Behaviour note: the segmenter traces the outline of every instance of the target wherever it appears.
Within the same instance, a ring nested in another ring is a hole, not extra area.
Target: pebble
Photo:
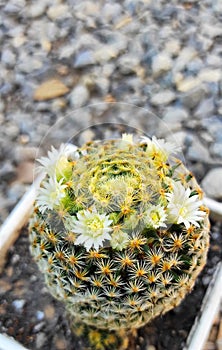
[[[213,155],[217,157],[218,157],[222,158],[222,143],[216,142],[215,143],[214,142],[210,148],[210,150],[212,154]]]
[[[205,98],[207,90],[205,86],[202,83],[194,88],[185,92],[186,93],[181,94],[180,99],[183,106],[189,109],[193,109],[195,107]]]
[[[69,92],[69,88],[61,81],[57,79],[51,79],[44,82],[39,86],[38,86],[34,92],[33,99],[37,101],[42,101],[51,99],[62,96]]]
[[[163,52],[164,53],[160,53],[152,58],[152,71],[155,78],[159,77],[159,76],[168,71],[172,68],[173,62],[171,58],[168,54]]]
[[[15,178],[16,176],[16,170],[11,161],[9,160],[7,160],[0,169],[0,181],[4,181],[8,182]]]
[[[221,184],[222,174],[222,167],[218,167],[210,170],[209,171],[203,179],[201,184],[203,189],[207,195],[211,198],[220,199],[222,199],[222,188]]]
[[[163,90],[165,91],[161,91],[153,95],[150,100],[151,104],[155,105],[153,106],[167,105],[176,99],[176,96],[174,92],[170,90]]]
[[[96,59],[92,50],[86,50],[77,54],[74,63],[74,67],[77,68],[83,68],[90,65],[94,65],[96,63]]]
[[[209,163],[210,161],[209,150],[202,144],[197,136],[194,136],[192,140],[192,144],[191,145],[188,149],[187,155],[188,159],[195,161],[200,161],[204,163]]]
[[[16,62],[16,57],[15,53],[13,53],[10,49],[6,49],[2,51],[1,60],[6,66],[10,68],[14,67],[14,66]]]
[[[198,78],[203,82],[219,82],[222,78],[222,70],[220,69],[216,69],[204,68],[203,71],[202,69],[198,75]]]
[[[45,315],[43,314],[45,313],[39,310],[37,310],[36,313],[36,317],[38,321],[39,321],[43,320]]]
[[[210,117],[213,113],[215,108],[214,100],[212,97],[207,99],[202,100],[197,108],[194,113],[194,116],[199,119],[204,118]]]
[[[12,300],[12,304],[16,310],[17,311],[22,311],[22,309],[23,309],[26,302],[26,300],[20,299],[22,300],[17,300],[17,299],[13,301]]]
[[[47,16],[53,21],[59,20],[63,20],[71,16],[69,9],[69,6],[65,4],[57,4],[59,5],[54,5],[50,6],[48,10],[47,11]]]
[[[69,96],[69,99],[71,107],[78,108],[84,106],[87,102],[89,98],[89,92],[87,88],[83,85],[77,85],[71,92]]]
[[[39,332],[38,334],[37,332],[36,339],[36,348],[38,349],[42,349],[44,346],[47,340],[47,337],[45,333],[41,332]]]
[[[135,57],[137,56],[127,54],[120,57],[118,61],[118,67],[121,73],[125,75],[129,74],[134,73],[136,72],[138,67],[140,63],[139,57]]]
[[[176,85],[177,85],[177,90],[181,92],[186,92],[191,90],[197,87],[201,84],[201,80],[196,77],[195,78],[191,77],[187,77],[187,78],[182,79],[178,81]]]
[[[45,13],[46,6],[47,6],[46,2],[42,1],[39,1],[34,3],[29,6],[27,6],[26,11],[27,16],[32,17],[30,18],[35,18],[39,17]]]
[[[163,117],[163,121],[170,124],[173,123],[179,123],[184,121],[188,119],[189,117],[188,111],[183,108],[175,107],[171,107],[169,108],[168,108],[166,113]]]

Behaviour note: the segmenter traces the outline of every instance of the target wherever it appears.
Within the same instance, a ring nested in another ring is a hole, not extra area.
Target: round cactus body
[[[45,277],[46,282],[52,295],[64,302],[68,311],[77,320],[102,329],[139,328],[153,318],[177,306],[193,286],[196,278],[205,264],[209,241],[209,224],[207,210],[202,204],[202,192],[194,178],[179,160],[171,156],[177,151],[173,144],[154,138],[150,139],[146,137],[137,142],[133,141],[132,135],[123,135],[122,139],[91,142],[80,148],[70,145],[62,145],[58,151],[52,148],[47,157],[39,159],[45,175],[39,191],[30,225],[30,233],[31,251]]]

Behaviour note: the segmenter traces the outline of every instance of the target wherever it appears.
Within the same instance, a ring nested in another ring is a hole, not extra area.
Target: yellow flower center
[[[104,224],[102,220],[98,217],[93,217],[95,218],[88,219],[87,218],[86,223],[88,227],[92,233],[92,235],[94,238],[100,236],[101,234],[101,229],[105,228],[104,227]]]

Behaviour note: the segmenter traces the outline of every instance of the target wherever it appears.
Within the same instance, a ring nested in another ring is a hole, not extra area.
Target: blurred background
[[[135,127],[150,135],[154,133],[169,139],[173,138],[183,149],[187,164],[198,178],[209,196],[218,199],[222,198],[222,188],[219,180],[222,174],[222,0],[180,1],[149,0],[139,1],[126,0],[122,1],[106,0],[95,1],[55,0],[10,0],[0,2],[0,184],[0,222],[2,222],[33,179],[33,169],[35,157],[45,153],[51,144],[58,145],[81,131],[80,143],[96,138],[96,131],[89,126],[99,123],[121,123]],[[103,137],[109,137],[113,133],[108,126]],[[114,134],[118,136],[123,130],[120,126]]]

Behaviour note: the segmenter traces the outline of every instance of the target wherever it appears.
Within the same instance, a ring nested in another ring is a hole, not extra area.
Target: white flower
[[[190,196],[192,192],[190,188],[186,188],[178,181],[173,181],[172,183],[173,189],[173,193],[166,193],[166,197],[168,201],[167,209],[168,215],[168,223],[175,223],[179,224],[184,223],[185,227],[188,229],[192,223],[195,226],[200,227],[198,222],[203,220],[203,216],[205,216],[205,213],[199,209],[202,204],[202,200],[199,200],[199,196],[197,195]]]
[[[167,142],[163,139],[157,139],[154,135],[151,140],[147,137],[143,136],[141,139],[143,144],[144,142],[147,146],[146,152],[148,153],[151,158],[156,157],[165,162],[166,162],[170,155],[178,153],[180,151],[180,147],[179,147],[175,144],[172,142]]]
[[[117,231],[112,234],[112,238],[110,243],[112,248],[115,249],[120,250],[120,251],[124,249],[128,245],[129,241],[129,237],[127,233],[123,231]]]
[[[167,217],[166,210],[165,212],[164,207],[159,204],[157,205],[153,205],[149,207],[145,214],[144,220],[147,226],[154,227],[152,228],[166,227],[166,224],[165,224]]]
[[[41,184],[44,186],[40,188],[37,197],[36,201],[40,211],[43,213],[48,209],[51,210],[55,208],[60,205],[60,203],[61,199],[65,197],[65,191],[66,185],[62,184],[62,178],[59,182],[54,178],[49,178],[49,179],[45,181]]]
[[[88,210],[84,210],[77,213],[77,219],[74,223],[72,231],[79,234],[75,242],[76,245],[83,244],[87,250],[93,247],[97,250],[103,245],[103,240],[110,240],[111,238],[110,234],[108,233],[112,231],[112,228],[110,226],[112,222],[106,214],[99,214],[94,207],[93,211]]]
[[[47,157],[41,157],[41,158],[37,160],[41,165],[40,168],[44,173],[50,175],[48,176],[52,176],[56,173],[62,174],[63,170],[69,165],[68,158],[74,159],[78,158],[78,153],[76,152],[77,148],[75,145],[69,144],[61,144],[60,148],[58,150],[53,147],[52,145],[51,150],[52,151],[48,151]]]

